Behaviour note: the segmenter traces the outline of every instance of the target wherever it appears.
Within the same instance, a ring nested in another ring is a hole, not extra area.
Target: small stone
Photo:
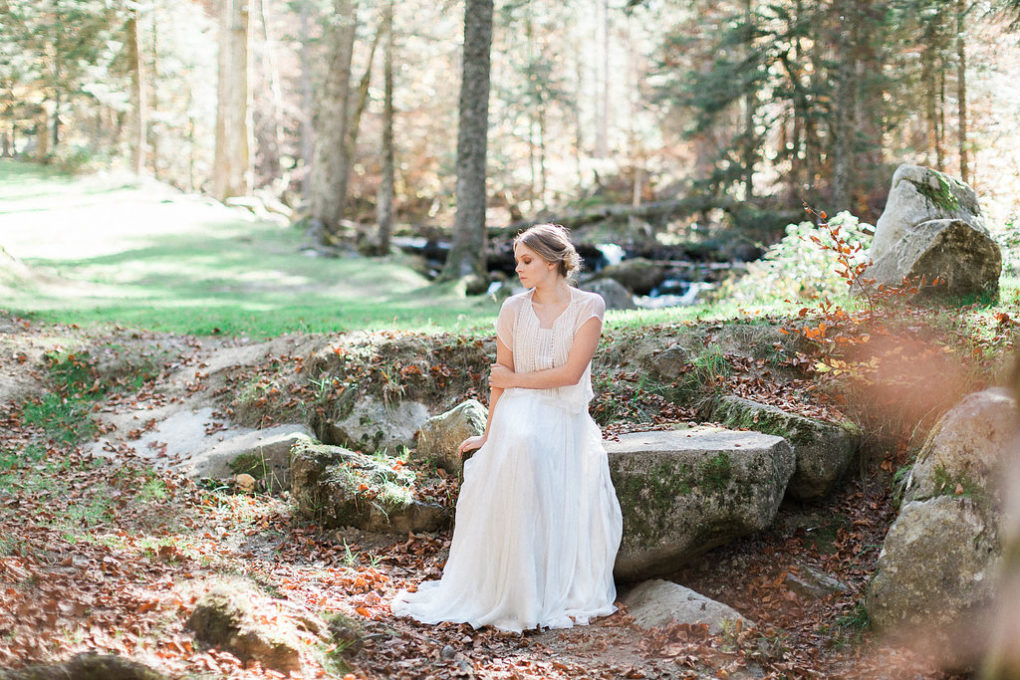
[[[440,655],[441,659],[446,660],[452,660],[456,655],[456,651],[451,645],[447,645],[442,648]]]

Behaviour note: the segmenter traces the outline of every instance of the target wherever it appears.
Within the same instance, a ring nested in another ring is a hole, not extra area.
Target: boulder
[[[847,586],[826,572],[809,565],[798,565],[788,570],[785,580],[786,588],[802,597],[813,599],[820,599],[833,594],[847,591]]]
[[[196,453],[189,458],[186,471],[190,476],[219,479],[226,479],[238,474],[249,474],[255,478],[264,480],[267,489],[274,492],[289,487],[290,450],[298,441],[312,441],[311,432],[303,425],[293,424],[242,433],[226,439],[209,449]]]
[[[709,418],[727,427],[747,429],[784,437],[792,447],[796,458],[796,467],[787,487],[787,493],[798,500],[813,500],[825,496],[832,488],[834,484],[846,471],[855,454],[857,446],[856,428],[851,425],[834,424],[790,413],[776,407],[731,395],[718,398],[711,408]]]
[[[607,309],[618,309],[627,310],[636,308],[633,296],[620,282],[612,278],[599,278],[586,283],[579,287],[583,290],[596,293],[603,298]]]
[[[413,448],[416,433],[429,417],[427,406],[418,402],[410,401],[387,404],[371,396],[367,396],[354,405],[350,413],[343,420],[327,424],[324,440],[338,443],[367,452],[382,451],[395,452],[401,447]]]
[[[867,612],[873,625],[879,630],[906,636],[920,636],[935,642],[942,647],[968,647],[975,641],[960,639],[960,631],[970,628],[969,619],[991,603],[996,591],[996,574],[1001,551],[996,523],[980,510],[972,499],[958,496],[938,496],[927,500],[907,502],[886,535],[865,600]]]
[[[975,630],[974,617],[986,618],[985,609],[996,596],[1002,551],[1000,535],[1003,501],[1002,480],[1007,476],[1018,433],[1014,398],[1003,389],[991,389],[969,395],[938,421],[905,483],[903,508],[886,536],[866,598],[867,610],[876,627],[886,630],[913,631],[935,642],[942,652],[957,663],[972,649],[979,648],[979,640],[962,636],[962,631]]]
[[[82,680],[165,680],[166,676],[147,666],[132,660],[115,655],[90,653],[79,653],[63,663],[32,665],[15,670],[0,670],[0,680],[61,680],[65,679]]]
[[[987,234],[982,213],[974,190],[965,183],[932,169],[913,165],[901,165],[894,174],[886,205],[876,224],[875,233],[869,252],[871,259],[876,262],[892,250],[893,246],[903,238],[912,227],[931,220],[956,219],[966,222]]]
[[[420,429],[415,457],[425,460],[432,461],[449,472],[459,475],[462,469],[463,462],[456,448],[468,437],[484,434],[488,414],[487,408],[477,400],[471,399],[442,414],[428,419]]]
[[[647,295],[666,279],[666,272],[662,266],[650,260],[643,258],[632,258],[619,263],[605,267],[596,276],[596,280],[607,279],[612,279],[621,284],[634,294]]]
[[[622,599],[639,627],[646,629],[658,627],[673,623],[686,624],[706,624],[710,633],[715,634],[731,630],[739,623],[741,627],[747,628],[754,625],[734,609],[722,603],[715,601],[679,584],[659,579],[643,582],[627,593]]]
[[[249,589],[235,587],[217,586],[200,598],[187,622],[188,627],[195,632],[197,640],[206,645],[228,651],[244,663],[253,660],[260,662],[262,666],[286,674],[299,670],[302,666],[300,652],[303,642],[296,623],[289,618],[273,610],[273,617],[256,611],[258,596]]]
[[[916,284],[920,283],[919,294],[928,297],[946,297],[951,298],[967,295],[990,294],[997,297],[1002,258],[1000,248],[984,228],[959,219],[940,219],[923,222],[907,229],[902,238],[889,246],[885,253],[877,257],[872,253],[873,263],[864,271],[861,277],[869,288],[880,286],[893,287],[900,286],[905,278]]]
[[[682,430],[638,432],[620,435],[619,440],[605,442],[611,474],[623,514],[623,537],[614,570],[620,580],[632,580],[670,573],[682,564],[719,545],[767,527],[773,521],[796,463],[790,445],[780,437],[752,432],[739,432],[707,427]]]
[[[995,388],[969,395],[939,420],[918,456],[905,485],[904,496],[905,501],[922,500],[940,495],[956,495],[958,488],[961,494],[985,497],[982,504],[994,513],[1001,502],[1000,482],[1006,473],[1005,468],[1018,436],[1015,400],[1007,390]]]
[[[437,530],[449,525],[452,512],[437,504],[423,502],[414,498],[415,474],[398,463],[398,459],[382,456],[372,457],[339,447],[299,441],[291,450],[291,491],[298,513],[319,523],[324,528],[354,527],[372,532],[400,533]]]
[[[643,368],[660,381],[669,382],[679,379],[690,367],[692,363],[691,352],[680,344],[674,344],[664,349],[655,349],[640,358]]]

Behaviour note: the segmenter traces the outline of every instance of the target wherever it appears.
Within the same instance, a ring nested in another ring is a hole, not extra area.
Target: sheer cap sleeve
[[[504,346],[513,351],[513,344],[514,331],[516,323],[517,312],[520,307],[518,296],[514,296],[504,301],[500,310],[499,314],[495,323],[497,338],[502,342]]]
[[[579,330],[590,318],[597,318],[600,322],[604,322],[605,308],[605,302],[601,295],[595,293],[585,292],[585,298],[580,303],[579,308],[579,312],[576,318],[574,331]]]

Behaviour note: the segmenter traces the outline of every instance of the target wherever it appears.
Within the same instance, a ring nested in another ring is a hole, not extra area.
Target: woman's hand
[[[487,435],[479,435],[470,437],[462,442],[458,448],[458,454],[462,455],[466,452],[480,448],[487,441]]]
[[[492,364],[490,368],[490,374],[489,381],[490,387],[504,389],[514,387],[512,382],[516,374],[501,364]]]

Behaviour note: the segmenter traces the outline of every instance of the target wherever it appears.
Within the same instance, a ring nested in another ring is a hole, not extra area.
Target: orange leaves
[[[821,322],[815,327],[807,327],[802,329],[802,333],[807,339],[820,340],[825,338],[826,331],[828,327],[825,322]]]

